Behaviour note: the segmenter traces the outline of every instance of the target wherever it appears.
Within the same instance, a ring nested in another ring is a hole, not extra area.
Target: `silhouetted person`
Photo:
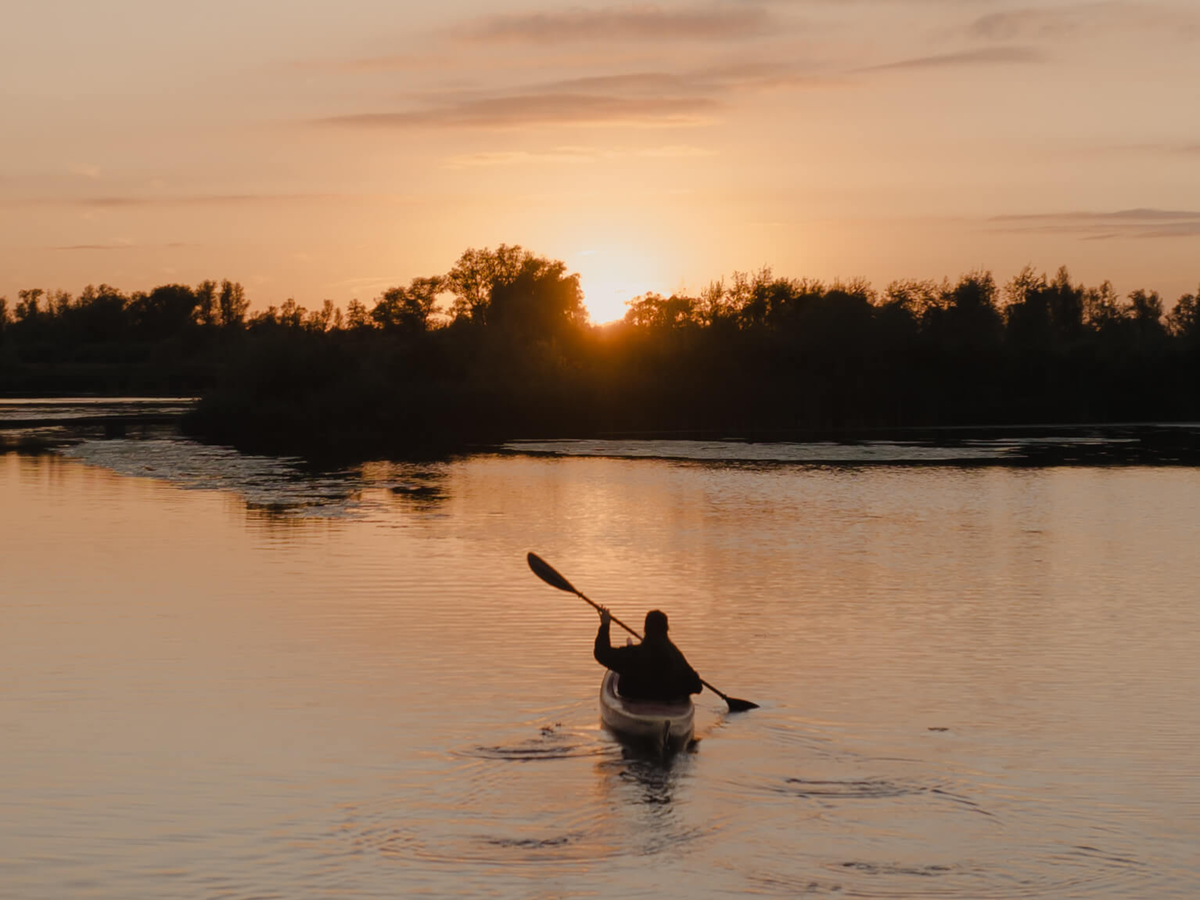
[[[620,695],[632,699],[677,700],[702,691],[702,684],[698,675],[687,662],[683,654],[668,638],[668,620],[665,613],[655,610],[648,613],[645,620],[645,636],[640,644],[612,648],[610,641],[611,614],[603,607],[600,612],[601,622],[594,646],[594,656],[598,662],[619,674],[618,691]]]

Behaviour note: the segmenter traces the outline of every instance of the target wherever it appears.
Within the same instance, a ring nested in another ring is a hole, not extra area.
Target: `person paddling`
[[[610,636],[611,613],[604,607],[598,607],[601,622],[594,646],[594,656],[597,661],[620,676],[617,686],[620,695],[632,699],[659,700],[677,700],[703,691],[702,681],[681,652],[668,637],[668,619],[665,613],[655,609],[646,614],[644,630],[645,636],[640,644],[612,648]]]

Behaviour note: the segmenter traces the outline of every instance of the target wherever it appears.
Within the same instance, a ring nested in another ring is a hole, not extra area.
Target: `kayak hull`
[[[656,701],[634,700],[622,697],[618,693],[619,675],[611,670],[606,672],[600,691],[600,710],[602,724],[623,739],[640,743],[662,752],[674,751],[685,747],[693,737],[695,708],[690,698],[678,701]]]

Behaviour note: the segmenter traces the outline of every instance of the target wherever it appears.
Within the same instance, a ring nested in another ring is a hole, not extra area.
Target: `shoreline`
[[[316,467],[354,465],[377,458],[430,459],[484,453],[525,453],[534,455],[660,457],[700,461],[692,448],[705,445],[731,451],[739,445],[756,450],[741,461],[782,464],[837,465],[944,465],[967,466],[1145,465],[1200,466],[1200,421],[1152,421],[955,424],[826,428],[674,429],[599,430],[584,434],[542,428],[490,437],[460,433],[423,434],[416,441],[405,441],[396,433],[361,420],[351,433],[314,426],[301,432],[269,430],[212,433],[196,420],[197,404],[194,398],[130,397],[75,397],[0,398],[0,451],[37,452],[87,439],[113,439],[160,434],[183,435],[203,443],[231,446],[247,454],[300,457]],[[845,453],[817,453],[821,446],[844,448],[904,447],[961,451],[944,458],[846,458]],[[813,451],[803,458],[765,458],[763,447],[808,447]],[[36,414],[38,406],[68,410],[77,405],[76,414]],[[738,452],[715,452],[715,458],[738,462]],[[26,409],[34,415],[10,415]]]

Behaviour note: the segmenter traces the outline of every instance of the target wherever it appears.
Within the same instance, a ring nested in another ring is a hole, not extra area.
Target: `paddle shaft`
[[[564,576],[533,552],[528,552],[527,561],[534,573],[547,583],[557,588],[574,594],[600,612],[606,612],[605,608],[593,601],[571,584]],[[748,701],[730,697],[702,678],[701,683],[724,700],[732,711],[742,711],[758,707],[758,705]],[[610,612],[608,614],[612,621],[641,641],[644,637],[635,630],[631,628]]]

